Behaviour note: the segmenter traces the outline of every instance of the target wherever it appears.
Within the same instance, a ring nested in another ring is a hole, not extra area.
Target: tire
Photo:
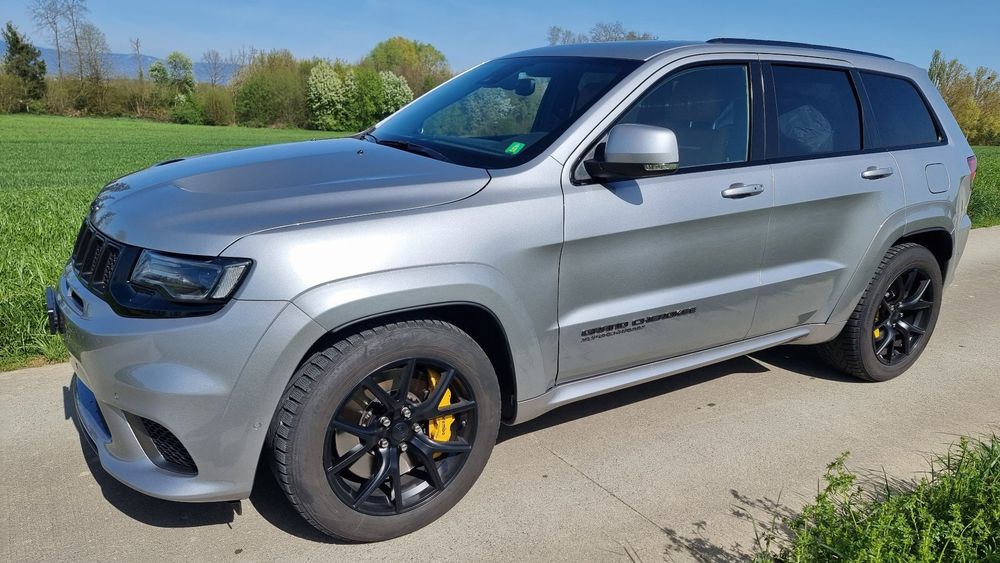
[[[940,309],[943,283],[939,264],[933,254],[925,247],[912,243],[905,243],[891,247],[878,267],[866,290],[840,334],[834,340],[818,346],[819,355],[828,364],[846,373],[867,381],[881,382],[894,378],[906,371],[919,357],[933,333]],[[905,306],[927,280],[924,297],[919,297],[909,306]],[[892,321],[897,315],[901,323],[899,329]],[[918,272],[910,284],[906,285],[912,272]],[[906,287],[911,292],[904,295]]]
[[[484,468],[495,443],[500,421],[500,392],[497,377],[489,358],[471,337],[455,326],[439,320],[423,319],[389,323],[356,333],[313,355],[294,375],[269,429],[273,472],[292,505],[307,521],[323,533],[344,540],[360,542],[383,541],[418,530],[443,515],[468,492]],[[438,414],[451,408],[457,413],[449,419]]]

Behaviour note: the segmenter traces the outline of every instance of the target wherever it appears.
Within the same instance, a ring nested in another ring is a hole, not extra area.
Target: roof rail
[[[736,38],[714,38],[708,40],[707,43],[715,43],[738,44],[801,48],[812,49],[818,49],[871,56],[891,60],[895,59],[884,55],[868,52],[844,48],[804,43],[785,41]]]

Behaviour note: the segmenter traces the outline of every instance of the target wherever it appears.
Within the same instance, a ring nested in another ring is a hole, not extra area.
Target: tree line
[[[956,59],[946,60],[941,50],[934,50],[928,71],[930,77],[941,93],[970,143],[974,145],[1000,145],[1000,79],[996,70],[981,66],[971,72]]]
[[[380,42],[356,64],[341,60],[297,59],[287,50],[258,51],[244,48],[224,56],[214,49],[203,53],[201,63],[207,71],[207,81],[195,82],[193,60],[178,51],[146,68],[139,38],[129,40],[135,67],[133,76],[120,76],[113,72],[106,35],[87,19],[87,0],[32,0],[30,7],[36,28],[54,46],[57,68],[48,70],[39,50],[9,21],[1,32],[7,48],[0,65],[0,112],[22,112],[73,115],[126,116],[194,124],[316,128],[327,130],[356,131],[371,125],[452,76],[446,57],[432,45],[397,36]],[[956,59],[947,60],[938,49],[933,53],[928,72],[971,144],[1000,144],[1000,80],[996,71],[982,66],[971,72]],[[621,22],[602,22],[583,33],[552,25],[545,36],[550,44],[658,39],[652,33],[626,29]],[[498,111],[511,101],[504,99],[468,100],[476,111]]]
[[[396,36],[377,44],[368,54],[354,64],[343,60],[297,59],[287,50],[258,51],[251,46],[224,56],[214,49],[204,52],[200,61],[208,80],[196,83],[192,58],[178,51],[147,66],[140,39],[130,39],[133,69],[130,73],[114,68],[105,34],[87,19],[87,0],[33,0],[29,5],[36,28],[55,50],[56,69],[47,68],[39,49],[9,21],[1,32],[7,47],[0,64],[0,113],[21,112],[66,115],[125,116],[193,124],[312,128],[351,131],[365,128],[452,76],[446,57],[431,45]]]

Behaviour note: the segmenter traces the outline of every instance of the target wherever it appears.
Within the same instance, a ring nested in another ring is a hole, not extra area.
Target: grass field
[[[978,170],[969,207],[969,213],[975,227],[991,226],[1000,224],[1000,146],[974,147],[978,163]]]
[[[129,120],[0,115],[0,302],[0,370],[17,368],[31,361],[60,360],[66,356],[60,339],[44,333],[43,288],[56,282],[59,273],[69,254],[80,223],[94,194],[110,180],[168,158],[243,147],[338,135],[311,131],[188,126]],[[979,171],[970,211],[976,226],[1000,224],[1000,147],[978,147]]]
[[[304,140],[338,135],[313,131],[187,126],[132,120],[71,118],[43,116],[0,115],[0,285],[0,370],[22,366],[31,361],[64,359],[65,351],[59,338],[47,335],[44,329],[43,287],[56,283],[60,271],[70,253],[74,238],[90,202],[100,188],[111,180],[168,158],[265,144]]]

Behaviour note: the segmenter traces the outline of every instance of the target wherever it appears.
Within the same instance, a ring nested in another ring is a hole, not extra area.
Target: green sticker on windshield
[[[509,144],[505,150],[505,154],[516,155],[520,152],[526,147],[525,143],[515,141]]]

